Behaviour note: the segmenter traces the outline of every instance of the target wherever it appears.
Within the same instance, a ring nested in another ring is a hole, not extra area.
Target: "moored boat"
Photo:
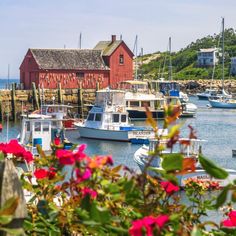
[[[236,109],[236,99],[229,98],[223,97],[222,98],[214,99],[209,99],[209,104],[210,102],[211,107],[216,108],[231,109]]]
[[[82,123],[75,123],[75,125],[78,129],[80,137],[95,139],[99,139],[108,140],[129,142],[138,143],[142,143],[148,142],[149,138],[153,138],[155,134],[151,128],[145,127],[135,126],[129,123],[128,116],[128,112],[126,111],[125,100],[125,92],[120,90],[112,90],[109,89],[97,91],[95,104],[89,112],[86,120]]]
[[[200,93],[198,93],[196,94],[199,100],[207,100],[211,97],[213,97],[217,96],[218,93],[217,90],[213,89],[206,89],[204,92]]]
[[[70,149],[73,144],[67,140],[65,136],[64,129],[62,123],[63,120],[53,119],[49,116],[38,114],[32,114],[27,116],[23,116],[21,126],[21,130],[18,139],[20,144],[28,150],[34,155],[38,155],[37,144],[41,146],[43,151],[47,152],[51,152],[51,146],[52,144],[60,146],[65,149]]]
[[[159,81],[158,88],[159,86],[159,91],[151,91],[148,87],[148,82],[135,80],[133,81],[123,81],[120,86],[120,87],[126,91],[125,96],[126,104],[126,108],[129,114],[129,118],[132,120],[142,120],[146,119],[146,106],[152,114],[152,117],[156,119],[160,119],[164,118],[164,106],[169,105],[171,102],[173,105],[177,105],[181,107],[181,112],[180,117],[191,117],[195,116],[197,110],[197,106],[193,103],[189,103],[187,95],[179,91],[178,83],[174,82],[168,82]]]
[[[78,119],[74,118],[74,114],[72,114],[72,111],[73,107],[68,105],[60,104],[42,104],[41,107],[41,109],[33,112],[33,114],[40,114],[48,116],[52,118],[53,119],[57,119],[61,121],[63,120],[63,127],[66,129],[75,129],[74,125],[75,124],[73,123],[78,121]]]
[[[179,186],[184,188],[190,181],[199,181],[197,180],[208,182],[212,182],[216,183],[219,187],[223,187],[231,182],[236,179],[236,170],[230,169],[225,169],[229,174],[228,178],[223,180],[213,178],[202,168],[198,161],[198,157],[201,144],[204,140],[194,139],[183,139],[190,142],[190,146],[186,149],[179,145],[180,150],[175,153],[182,153],[185,160],[192,159],[194,160],[195,166],[196,169],[194,171],[190,170],[184,173],[180,173],[176,172],[175,175],[177,179]],[[162,165],[162,159],[159,155],[154,157],[150,156],[157,144],[157,140],[151,140],[148,146],[144,145],[137,150],[134,154],[134,160],[137,164],[142,172],[146,171],[146,173],[152,176],[160,175],[157,173],[163,170]],[[164,150],[163,154],[171,153],[170,150]],[[150,169],[147,167],[153,167]]]

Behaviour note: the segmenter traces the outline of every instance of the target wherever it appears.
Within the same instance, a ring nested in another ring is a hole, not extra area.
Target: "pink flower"
[[[158,229],[162,229],[165,224],[169,221],[169,217],[166,215],[161,215],[157,217],[149,216],[147,216],[142,219],[136,220],[132,222],[132,226],[129,230],[129,234],[132,236],[142,236],[144,231],[143,231],[145,228],[145,235],[150,236],[154,235],[153,234],[153,229],[157,226],[160,228]]]
[[[223,221],[222,224],[224,227],[236,227],[236,211],[232,210],[233,211],[230,211],[228,215],[229,217],[229,218]]]
[[[169,216],[165,215],[162,215],[158,216],[155,220],[156,224],[160,227],[158,228],[162,228],[169,220]]]
[[[71,150],[64,150],[60,149],[56,151],[56,155],[59,159],[60,164],[65,165],[73,165],[75,163],[75,159]]]
[[[235,227],[235,225],[233,223],[230,219],[227,219],[223,221],[222,224],[224,227]]]
[[[78,149],[79,152],[84,152],[84,151],[87,147],[87,145],[85,144],[81,144]]]
[[[179,191],[179,187],[175,185],[174,186],[171,182],[167,181],[162,181],[161,184],[162,188],[163,187],[167,194],[171,195],[172,194],[175,192]]]
[[[34,176],[38,179],[43,179],[48,177],[48,171],[44,169],[36,169],[34,172]]]
[[[140,236],[144,235],[142,233],[143,225],[143,221],[141,218],[140,220],[136,220],[132,222],[132,226],[129,230],[129,234],[132,236]]]
[[[91,170],[88,168],[86,168],[84,172],[80,172],[82,171],[80,169],[76,169],[76,171],[77,181],[80,182],[84,181],[90,178],[92,174]]]
[[[229,217],[231,221],[232,221],[235,226],[236,226],[236,211],[232,210],[229,214]]]
[[[86,187],[81,190],[82,192],[83,197],[84,197],[89,194],[91,197],[91,198],[95,199],[97,196],[97,192],[94,190]]]

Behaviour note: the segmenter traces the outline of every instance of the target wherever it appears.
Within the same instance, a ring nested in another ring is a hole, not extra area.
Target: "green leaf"
[[[4,154],[3,152],[0,152],[0,161],[3,161],[5,159]]]
[[[225,186],[217,198],[216,201],[215,207],[218,208],[223,205],[227,198],[227,196],[229,189],[230,186],[228,185],[226,186]]]
[[[219,179],[226,179],[228,176],[228,172],[214,164],[213,162],[202,155],[200,154],[199,156],[199,160],[201,165],[206,172],[213,177]]]
[[[12,215],[0,215],[0,223],[1,225],[5,225],[8,224],[12,221],[13,217]]]
[[[116,227],[111,225],[108,225],[105,227],[117,233],[123,233],[127,234],[128,232],[126,231],[128,230],[120,227]]]
[[[110,222],[110,214],[107,208],[104,208],[97,206],[95,202],[93,202],[91,207],[90,216],[92,220],[105,224]]]
[[[108,187],[109,193],[113,194],[116,193],[120,193],[120,189],[118,185],[114,183],[112,183],[108,185]]]
[[[90,195],[88,194],[87,193],[83,199],[82,198],[81,204],[81,208],[86,210],[89,211],[90,211],[91,207],[90,200]]]
[[[11,235],[25,235],[24,230],[22,228],[16,229],[12,229],[0,227],[0,230],[3,231],[4,231]]]
[[[19,200],[18,197],[14,197],[10,198],[5,202],[3,206],[0,210],[0,215],[13,215],[18,205]]]
[[[87,211],[80,208],[76,208],[75,211],[82,220],[89,220],[89,215]]]
[[[202,236],[202,235],[201,231],[196,227],[198,226],[194,226],[194,227],[191,233],[191,236]]]
[[[169,171],[180,170],[182,169],[183,155],[179,153],[171,153],[169,154],[165,154],[163,155],[162,168],[166,170],[167,172]]]
[[[172,126],[168,134],[168,137],[171,138],[176,134],[176,132],[180,131],[179,130],[183,125],[183,123],[180,124]]]

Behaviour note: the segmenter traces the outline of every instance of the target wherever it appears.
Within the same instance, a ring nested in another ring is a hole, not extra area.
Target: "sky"
[[[10,65],[10,78],[19,78],[19,68],[28,48],[78,48],[79,42],[79,35],[82,34],[81,46],[85,49],[92,49],[100,40],[110,40],[112,34],[117,35],[118,39],[122,34],[122,38],[133,52],[136,34],[138,37],[138,50],[140,53],[142,47],[144,54],[160,51],[166,51],[168,46],[168,38],[172,37],[172,51],[177,51],[199,38],[216,33],[220,33],[221,21],[221,17],[225,17],[225,28],[236,28],[236,0],[139,0],[121,0],[117,1],[111,0],[0,0],[0,78],[7,78],[8,72],[8,65]]]

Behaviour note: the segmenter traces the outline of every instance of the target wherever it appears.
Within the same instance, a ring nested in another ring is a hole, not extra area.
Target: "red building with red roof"
[[[26,54],[20,67],[20,81],[24,86],[25,89],[31,89],[32,82],[35,82],[36,86],[53,89],[58,87],[58,83],[61,83],[61,88],[95,88],[98,82],[101,89],[109,86],[112,88],[117,88],[119,82],[133,79],[133,53],[122,40],[116,40],[116,36],[112,35],[111,41],[101,41],[96,45],[94,49],[29,49]]]

